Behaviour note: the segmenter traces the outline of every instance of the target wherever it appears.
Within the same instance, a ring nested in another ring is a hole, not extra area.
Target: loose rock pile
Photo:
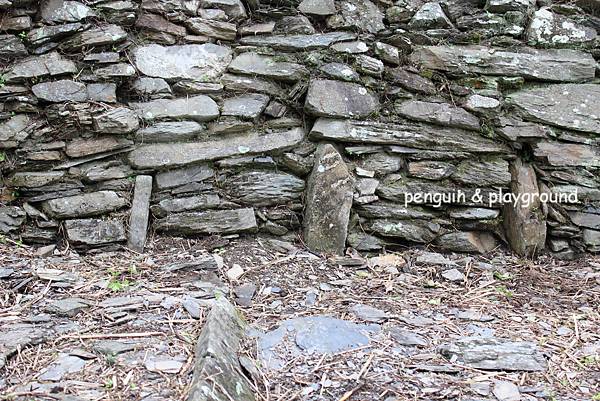
[[[532,0],[406,1],[334,0],[66,1],[4,0],[0,2],[0,99],[0,232],[34,243],[53,243],[63,234],[74,246],[93,247],[124,243],[140,251],[145,241],[149,209],[154,230],[170,234],[196,235],[259,232],[278,237],[293,236],[303,225],[306,242],[314,250],[341,253],[347,245],[365,252],[397,244],[431,244],[448,251],[487,252],[505,241],[518,253],[531,256],[546,247],[565,259],[583,251],[600,252],[600,145],[600,87],[597,82],[600,20],[597,2],[581,0],[567,4]],[[488,202],[499,189],[516,194],[565,194],[577,191],[580,203],[532,203],[526,207]],[[404,204],[410,194],[455,194],[461,190],[467,196],[435,208],[432,201]],[[482,202],[471,201],[478,193]]]

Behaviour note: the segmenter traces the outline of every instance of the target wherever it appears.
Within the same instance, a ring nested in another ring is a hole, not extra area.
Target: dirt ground
[[[503,395],[496,391],[499,382],[517,384],[522,400],[600,400],[600,257],[590,257],[569,263],[542,257],[535,261],[520,259],[500,251],[487,256],[445,255],[444,261],[422,249],[382,255],[323,258],[296,247],[264,239],[177,239],[155,238],[144,255],[123,251],[79,254],[68,248],[44,258],[35,256],[35,249],[8,241],[0,245],[0,355],[7,354],[6,363],[0,370],[0,399],[65,400],[185,400],[194,360],[194,344],[216,290],[222,291],[245,305],[240,294],[254,288],[251,305],[239,306],[250,328],[242,360],[256,389],[257,400],[497,400]],[[379,326],[368,345],[340,353],[290,355],[282,369],[269,369],[258,355],[256,338],[291,318],[322,315]],[[438,347],[454,340],[475,335],[535,343],[548,363],[544,372],[490,371],[466,366],[442,356]],[[420,344],[408,346],[391,334],[398,329],[417,336]],[[355,312],[358,305],[371,307],[371,316]],[[70,300],[67,307],[56,309],[56,300]],[[457,278],[447,274],[452,268],[463,274]]]

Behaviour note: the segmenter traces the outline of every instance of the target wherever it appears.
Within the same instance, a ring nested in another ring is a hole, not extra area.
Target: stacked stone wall
[[[526,0],[399,0],[222,0],[62,1],[0,0],[0,234],[34,244],[56,243],[65,237],[74,246],[85,248],[124,244],[141,251],[148,228],[167,235],[233,235],[253,233],[294,241],[300,232],[309,248],[341,254],[348,245],[363,252],[410,245],[430,245],[448,251],[485,252],[505,244],[524,256],[547,250],[563,258],[600,250],[600,89],[598,78],[600,4],[597,0],[562,2]],[[578,201],[505,203],[495,201],[499,192],[554,197],[577,193]]]

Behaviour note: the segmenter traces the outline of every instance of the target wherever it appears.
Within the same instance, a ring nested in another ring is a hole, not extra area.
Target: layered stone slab
[[[258,228],[253,208],[246,208],[244,209],[192,212],[172,214],[162,219],[155,220],[155,228],[159,231],[186,235],[201,234],[226,234],[250,232],[256,231]]]
[[[562,49],[536,50],[538,49],[524,48],[517,52],[480,46],[425,46],[415,50],[411,56],[412,60],[425,68],[459,74],[474,74],[520,76],[534,80],[556,82],[576,82],[594,79],[596,62],[590,54],[578,50]]]
[[[62,218],[85,217],[103,214],[109,212],[119,209],[127,205],[127,200],[119,196],[116,192],[110,191],[100,191],[90,193],[45,201],[42,205],[43,210],[50,216],[56,218]]]
[[[266,134],[252,133],[240,136],[206,142],[196,142],[165,144],[154,144],[141,146],[130,153],[128,158],[131,165],[137,169],[150,168],[166,168],[207,161],[233,156],[247,154],[253,154],[288,149],[300,143],[304,137],[304,132],[302,128],[295,128],[291,130]]]

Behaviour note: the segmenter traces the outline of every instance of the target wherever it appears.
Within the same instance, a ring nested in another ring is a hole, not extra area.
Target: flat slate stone
[[[594,84],[559,84],[524,90],[510,94],[506,100],[511,104],[528,120],[545,123],[558,127],[591,133],[600,134],[600,95],[600,85]]]
[[[337,42],[353,40],[356,38],[356,34],[348,32],[328,32],[330,33],[302,35],[284,35],[262,36],[249,36],[241,39],[240,43],[245,45],[271,47],[275,49],[296,51],[311,50],[326,48]]]
[[[34,56],[26,58],[15,63],[4,73],[4,79],[8,82],[27,80],[33,78],[42,78],[50,76],[55,76],[67,74],[75,74],[78,70],[74,62],[62,56],[56,52],[51,52],[38,56]]]
[[[7,34],[5,35],[0,35],[0,60],[14,60],[15,58],[25,56],[29,54],[26,47],[22,40],[16,36]]]
[[[124,29],[117,25],[111,24],[94,27],[85,31],[77,33],[61,44],[64,49],[71,50],[78,50],[84,47],[101,46],[108,45],[124,41],[127,37],[127,33]]]
[[[254,154],[279,150],[285,150],[299,144],[304,138],[304,132],[302,128],[295,128],[288,131],[270,133],[262,135],[255,133],[207,142],[163,144],[153,144],[141,146],[130,153],[128,157],[130,164],[137,169],[149,168],[167,168],[246,154]]]
[[[437,126],[416,122],[396,120],[396,124],[363,121],[320,118],[315,123],[309,136],[315,140],[327,140],[356,143],[384,145],[399,145],[405,147],[446,152],[466,151],[476,153],[508,153],[509,149],[503,143],[494,141],[484,137],[472,131],[455,128]]]
[[[82,20],[86,18],[96,16],[93,10],[85,4],[76,1],[56,0],[47,0],[41,2],[40,10],[42,19],[46,22],[54,23],[75,22]]]
[[[211,44],[171,46],[163,46],[154,44],[134,48],[132,52],[133,61],[138,70],[148,76],[173,80],[184,79],[202,82],[212,82],[223,74],[232,59],[232,52],[228,47]]]
[[[429,243],[435,240],[439,234],[441,228],[438,224],[425,220],[398,220],[378,219],[370,221],[367,225],[368,229],[380,236],[396,238],[416,243]]]
[[[7,233],[18,230],[25,221],[26,215],[25,211],[20,208],[16,206],[4,206],[0,208],[0,233],[6,234]]]
[[[69,220],[65,221],[66,234],[69,241],[75,245],[85,245],[94,246],[126,241],[126,234],[124,225],[121,220],[111,219],[78,219],[76,220]]]
[[[315,156],[315,163],[311,174],[308,180],[305,203],[304,224],[304,239],[308,247],[314,251],[340,254],[344,252],[353,197],[354,182],[346,164],[337,150],[329,143],[318,147]]]
[[[145,244],[148,226],[150,199],[152,192],[152,176],[144,175],[137,175],[135,181],[134,193],[129,220],[128,247],[138,252],[142,252]]]
[[[69,157],[83,157],[106,152],[119,150],[130,146],[133,142],[127,139],[113,136],[99,136],[101,137],[89,138],[77,138],[69,142],[66,147],[65,152]]]
[[[200,210],[215,209],[219,207],[222,203],[221,198],[216,194],[212,194],[202,194],[194,196],[178,198],[170,198],[161,200],[158,204],[152,206],[151,209],[153,216],[158,217],[164,217],[172,213],[177,213]]]
[[[51,171],[46,172],[18,172],[11,176],[6,182],[9,186],[17,188],[37,188],[57,182],[65,176],[65,172]]]
[[[132,132],[139,128],[139,119],[135,112],[126,107],[116,107],[93,117],[93,123],[95,131],[101,133],[123,134]]]
[[[448,344],[443,344],[439,350],[441,354],[447,358],[458,357],[458,363],[479,369],[488,370],[523,371],[545,371],[547,366],[547,362],[539,351],[534,343],[515,341],[491,337],[467,337]]]
[[[256,170],[258,171],[247,171],[236,174],[225,179],[222,185],[223,189],[234,201],[254,206],[267,206],[282,205],[295,201],[299,201],[304,191],[305,184],[303,180],[291,174],[281,172]]]
[[[88,95],[87,88],[85,84],[69,80],[60,80],[58,81],[53,81],[40,83],[32,86],[32,90],[35,96],[43,100],[50,102],[65,102],[69,101],[78,102],[82,102],[88,100]]]
[[[228,66],[228,70],[233,73],[257,76],[279,80],[288,81],[296,81],[304,78],[308,76],[309,72],[303,65],[295,63],[278,61],[273,57],[266,56],[251,52],[247,52],[241,54],[234,58],[230,65]]]
[[[411,56],[412,60],[425,68],[461,74],[472,73],[491,75],[521,76],[534,80],[556,82],[579,82],[593,79],[595,74],[595,61],[589,53],[576,50],[564,49],[550,49],[546,50],[525,48],[518,52],[513,52],[481,46],[425,46],[415,50]]]
[[[84,24],[76,22],[74,23],[70,23],[53,26],[43,26],[30,30],[27,35],[27,38],[30,43],[35,46],[39,46],[54,40],[73,33],[78,32],[84,29]]]
[[[203,95],[194,96],[194,97],[175,99],[159,99],[148,102],[138,103],[131,103],[130,105],[138,114],[143,120],[150,121],[164,119],[187,119],[201,122],[213,120],[219,116],[219,107],[210,97]]]
[[[363,325],[327,316],[309,316],[286,320],[276,329],[261,335],[258,341],[258,357],[267,368],[277,370],[285,366],[289,356],[280,354],[277,348],[281,347],[293,357],[299,357],[305,354],[332,354],[369,345],[370,341],[368,334],[379,331],[378,325]]]
[[[594,167],[600,167],[600,150],[596,147],[583,144],[556,142],[544,141],[538,143],[533,146],[534,156],[542,160],[546,160],[551,166],[566,167],[571,166]]]
[[[53,199],[46,201],[42,204],[42,208],[49,216],[57,218],[63,218],[84,217],[103,214],[123,207],[127,205],[127,200],[121,197],[116,193],[112,191],[99,191],[70,197]]]
[[[334,117],[357,118],[366,117],[378,111],[380,106],[378,97],[361,85],[353,83],[330,80],[315,79],[311,81],[309,87],[305,105],[306,112],[314,116]]]
[[[266,107],[270,99],[269,96],[262,94],[246,94],[237,97],[226,99],[223,101],[222,115],[236,117],[253,120],[259,117]]]
[[[534,13],[526,33],[526,38],[529,44],[536,45],[558,47],[575,46],[593,42],[598,36],[595,29],[578,23],[572,19],[562,15],[552,12],[549,7],[542,7]]]
[[[413,120],[420,121],[452,127],[461,128],[477,131],[480,131],[480,125],[479,118],[465,110],[447,103],[436,103],[414,100],[409,100],[395,105],[395,112],[402,116]]]
[[[214,176],[215,172],[211,167],[205,164],[200,164],[179,169],[175,169],[157,173],[155,177],[155,185],[159,191],[178,187],[184,185],[205,180]]]
[[[256,230],[258,226],[255,218],[254,211],[251,207],[246,209],[224,210],[214,211],[192,212],[173,214],[161,219],[155,221],[154,226],[157,231],[181,234],[226,234],[252,232]]]
[[[332,15],[336,13],[336,9],[335,5],[334,0],[303,0],[298,7],[298,11],[305,14],[312,15],[321,16],[325,16]]]
[[[500,245],[498,243],[493,235],[487,232],[469,231],[465,232],[459,231],[445,234],[437,238],[436,244],[440,249],[453,252],[476,253],[481,253],[481,254],[490,252]]]
[[[171,122],[159,122],[144,128],[138,130],[135,135],[136,141],[144,143],[173,142],[190,140],[196,138],[198,135],[206,130],[205,126],[195,121],[175,121]]]

